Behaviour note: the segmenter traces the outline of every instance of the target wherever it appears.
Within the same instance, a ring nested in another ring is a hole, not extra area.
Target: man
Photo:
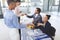
[[[15,8],[14,12],[18,17],[18,23],[20,23],[20,18],[21,14],[20,7],[21,1],[19,0],[17,0],[16,4],[16,8]],[[20,40],[21,40],[21,29],[18,29],[20,37]]]
[[[20,22],[20,18],[21,14],[20,7],[21,1],[19,0],[17,0],[16,4],[16,8],[15,8],[14,12],[18,17],[18,22]]]
[[[20,29],[26,26],[27,25],[21,24],[18,23],[18,18],[14,13],[12,10],[14,10],[16,6],[16,1],[18,0],[7,0],[8,5],[8,9],[5,10],[4,16],[4,20],[5,24],[10,30],[9,32],[10,40],[19,40],[19,36],[17,36],[18,34],[18,30],[16,29]]]
[[[16,5],[15,12],[17,16],[20,16],[21,10],[20,12],[20,7],[21,1],[19,0],[17,0]]]
[[[20,5],[21,3],[20,2],[22,1],[18,0],[17,0],[16,5],[15,12],[18,17],[18,22],[20,22],[20,16],[21,12],[20,9]]]
[[[37,23],[40,23],[38,22],[42,23],[42,18],[40,14],[41,10],[40,8],[36,8],[35,12],[32,16],[28,16],[27,14],[25,15],[29,18],[33,18],[33,26],[34,24],[36,28],[37,27]]]

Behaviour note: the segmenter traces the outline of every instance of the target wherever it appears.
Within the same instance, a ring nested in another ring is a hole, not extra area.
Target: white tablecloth
[[[44,38],[43,37],[46,37],[47,35],[46,34],[42,33],[42,31],[39,30],[22,29],[21,31],[22,31],[22,40],[34,40],[38,38],[43,38],[39,40],[51,40],[51,38],[50,37]],[[39,36],[39,35],[42,35],[42,36]],[[35,37],[36,35],[37,37]],[[38,36],[39,36],[39,37]]]

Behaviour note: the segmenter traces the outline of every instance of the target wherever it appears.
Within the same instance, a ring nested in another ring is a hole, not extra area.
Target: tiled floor
[[[54,16],[52,15],[51,19],[49,21],[51,22],[52,26],[54,26],[56,29],[56,35],[55,40],[60,40],[60,16]],[[0,40],[10,40],[8,32],[9,30],[4,24],[3,19],[0,19]]]

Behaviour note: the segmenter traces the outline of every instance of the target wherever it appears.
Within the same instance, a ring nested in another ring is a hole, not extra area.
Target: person
[[[40,30],[38,25],[36,24],[40,23],[44,23],[42,22],[42,18],[40,14],[41,10],[40,8],[36,8],[35,13],[36,14],[34,14],[31,16],[30,16],[26,14],[25,15],[29,18],[33,18],[34,21],[32,22],[34,23],[28,24],[27,28],[28,26],[27,31],[27,35],[29,39],[30,40],[51,40],[51,38]],[[38,27],[38,28],[37,29],[37,27]]]
[[[35,13],[31,16],[27,15],[27,14],[25,15],[29,18],[33,18],[33,23],[32,21],[33,24],[31,25],[35,25],[35,27],[37,27],[37,23],[40,23],[38,22],[42,23],[42,16],[40,15],[41,9],[40,8],[36,8]],[[35,29],[35,28],[34,28],[34,29]]]
[[[10,40],[19,40],[18,29],[24,28],[26,25],[24,24],[19,24],[18,22],[18,18],[14,12],[11,10],[14,10],[15,9],[17,0],[7,0],[8,5],[8,9],[5,10],[4,15],[4,21],[5,25],[9,28],[7,29],[10,29],[9,34]]]
[[[46,34],[53,40],[55,39],[51,36],[53,35],[54,37],[55,33],[54,35],[55,31],[55,30],[52,26],[51,28],[51,23],[47,20],[49,20],[51,16],[49,15],[45,15],[47,16],[44,16],[42,20],[43,22],[44,23],[40,23],[36,24],[40,27],[37,28],[43,31],[42,32]]]
[[[16,4],[16,8],[15,8],[14,12],[18,17],[18,23],[20,23],[20,18],[21,14],[20,7],[21,1],[19,0],[17,0]],[[20,37],[20,40],[21,40],[21,29],[18,29]]]
[[[42,21],[44,22],[40,23],[41,22],[37,23],[37,27],[34,27],[37,29],[32,30],[31,29],[29,30],[28,28],[27,32],[29,40],[32,40],[30,39],[35,40],[52,40],[53,38],[49,35],[50,31],[49,30],[51,27],[51,25],[48,20],[50,19],[50,15],[46,15],[46,16],[42,18]],[[29,26],[29,25],[28,24],[28,26]],[[49,31],[49,32],[48,33],[48,31]],[[31,33],[31,34],[30,35],[30,33]]]
[[[20,17],[20,12],[21,14],[20,7],[21,1],[19,0],[17,0],[16,5],[15,11],[16,15]]]
[[[20,24],[20,18],[21,14],[20,7],[21,1],[19,0],[17,0],[16,5],[14,12],[18,17],[18,21]]]
[[[17,0],[16,5],[15,12],[18,17],[18,22],[20,22],[20,16],[21,12],[20,9],[20,5],[21,3],[20,2],[22,1],[18,0]]]

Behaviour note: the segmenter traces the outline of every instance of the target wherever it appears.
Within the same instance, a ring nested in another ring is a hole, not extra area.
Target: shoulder
[[[39,13],[38,16],[38,17],[42,19],[42,17]]]
[[[11,18],[15,15],[13,11],[11,10],[6,9],[3,15],[5,16],[3,17],[7,17]]]
[[[41,14],[38,14],[38,16],[42,17]]]
[[[52,23],[48,22],[45,24],[52,25],[50,24]]]
[[[8,16],[10,12],[6,9],[5,8],[5,12],[3,14],[4,17],[7,17]]]
[[[13,13],[12,15],[12,19],[18,18],[17,17],[17,15]]]
[[[45,26],[48,27],[52,26],[51,25],[50,21],[49,23],[48,21]]]

